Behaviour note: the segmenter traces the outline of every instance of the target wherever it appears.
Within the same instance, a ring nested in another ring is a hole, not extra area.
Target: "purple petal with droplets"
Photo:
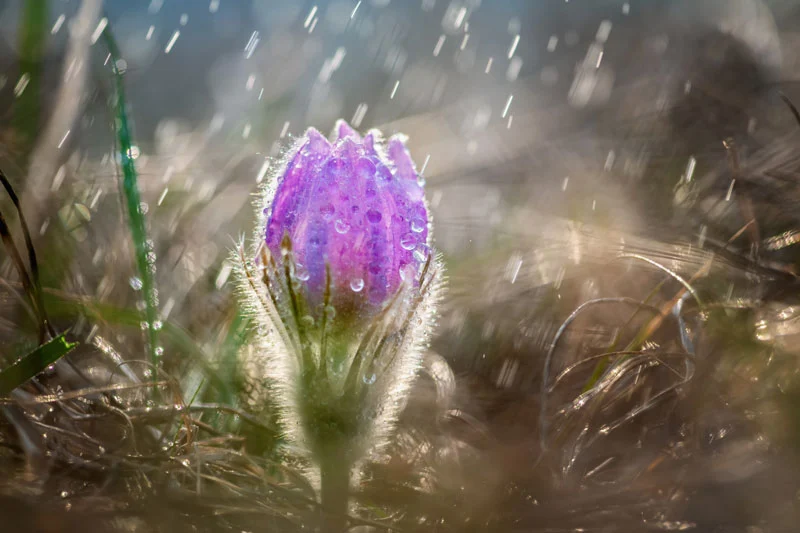
[[[415,167],[401,137],[395,136],[389,142],[385,157],[376,146],[381,134],[373,129],[363,138],[341,120],[335,128],[336,140],[332,146],[315,130],[310,130],[298,142],[298,149],[285,168],[269,213],[266,236],[267,244],[276,257],[280,257],[280,241],[285,231],[291,236],[296,261],[304,265],[309,274],[306,297],[314,304],[321,302],[325,279],[325,263],[330,265],[335,305],[344,304],[364,312],[377,312],[381,305],[397,291],[408,271],[413,274],[412,284],[418,283],[416,276],[427,258],[428,215],[421,186],[417,183]]]
[[[331,145],[318,131],[312,128],[307,131],[305,136],[297,141],[295,151],[283,172],[281,180],[272,202],[270,217],[266,230],[266,241],[271,251],[279,256],[280,243],[284,233],[288,231],[290,235],[304,212],[310,200],[315,171],[320,162],[325,160],[331,152]]]
[[[389,140],[388,147],[388,156],[395,166],[397,175],[400,179],[416,180],[417,176],[414,163],[404,144],[404,136],[395,135]]]

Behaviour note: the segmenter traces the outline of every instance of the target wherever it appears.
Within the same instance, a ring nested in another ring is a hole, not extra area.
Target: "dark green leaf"
[[[19,359],[7,368],[0,371],[0,396],[5,396],[44,370],[74,349],[79,344],[67,342],[64,335],[62,334],[37,348]]]

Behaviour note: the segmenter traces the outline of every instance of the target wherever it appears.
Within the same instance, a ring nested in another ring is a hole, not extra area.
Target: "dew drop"
[[[329,221],[333,216],[335,212],[334,206],[332,204],[328,203],[321,208],[320,211],[324,220]]]
[[[423,262],[427,260],[429,252],[429,248],[424,244],[420,244],[413,253],[415,259],[421,262]]]
[[[416,238],[412,233],[407,233],[401,237],[400,243],[402,248],[409,251],[414,249],[417,245]]]
[[[355,278],[351,280],[350,285],[351,290],[352,290],[357,293],[364,289],[364,280],[361,278]]]
[[[342,234],[346,234],[350,229],[350,224],[345,221],[341,219],[337,219],[335,223],[335,228],[338,233]]]
[[[143,286],[143,283],[141,279],[137,277],[131,277],[129,281],[130,286],[135,290],[141,290]]]
[[[329,161],[327,167],[328,172],[333,176],[337,176],[343,174],[346,168],[347,164],[344,159],[338,158],[334,158]]]
[[[412,231],[416,233],[420,233],[424,231],[426,227],[426,224],[424,220],[418,218],[414,218],[411,223],[411,227]]]
[[[381,221],[382,219],[382,215],[379,211],[372,209],[371,209],[367,211],[367,218],[369,222],[373,223],[377,223]]]
[[[363,382],[368,385],[374,384],[377,378],[376,374],[374,373],[368,375],[365,374],[363,377]]]
[[[387,183],[391,181],[393,177],[390,170],[384,165],[380,165],[377,169],[375,174],[379,181],[380,182]]]
[[[401,265],[398,272],[399,272],[400,280],[405,281],[407,276],[407,272],[406,265]]]
[[[302,281],[306,281],[310,278],[310,274],[308,270],[304,265],[297,263],[295,266],[294,275],[296,279]]]
[[[361,157],[357,162],[355,169],[358,176],[362,179],[367,179],[376,173],[376,166],[373,162],[366,158]]]

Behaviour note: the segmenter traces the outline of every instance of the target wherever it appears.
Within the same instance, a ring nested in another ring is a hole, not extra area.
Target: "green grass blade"
[[[149,356],[153,367],[153,379],[156,381],[161,358],[158,346],[158,299],[154,276],[155,266],[152,247],[148,240],[146,220],[141,208],[141,197],[138,185],[138,177],[133,157],[131,156],[132,138],[128,118],[123,73],[120,69],[120,52],[108,26],[103,32],[103,37],[108,49],[113,73],[113,89],[112,106],[114,110],[114,126],[119,146],[120,165],[122,172],[122,187],[127,209],[129,226],[135,249],[135,259],[145,303],[144,318]]]
[[[20,48],[19,68],[20,76],[27,76],[28,80],[25,90],[18,97],[13,116],[14,125],[22,137],[25,144],[26,151],[30,149],[35,137],[38,127],[40,102],[41,72],[48,31],[48,0],[26,0],[23,4],[23,10],[21,15],[19,40]]]
[[[222,391],[216,402],[235,406],[237,398],[233,391],[238,387],[233,386],[240,381],[239,357],[243,345],[247,342],[252,320],[237,308],[235,316],[231,324],[225,339],[220,348],[219,359],[219,365],[220,377],[224,383],[228,384],[227,388]]]
[[[11,200],[16,209],[26,246],[31,272],[30,277],[33,293],[31,297],[39,311],[39,317],[41,322],[40,341],[44,340],[44,336],[45,332],[49,332],[51,336],[55,336],[55,332],[49,322],[42,298],[42,288],[40,280],[38,261],[28,225],[25,217],[18,197],[12,185],[0,168],[0,182]]]
[[[54,363],[74,349],[79,344],[67,342],[64,333],[37,348],[19,359],[8,367],[0,371],[0,396],[5,396],[18,387],[22,385]]]
[[[52,291],[46,290],[44,294],[45,302],[52,317],[57,318],[74,317],[75,313],[80,313],[92,321],[103,322],[120,326],[138,327],[141,322],[141,315],[137,310],[119,307],[97,301],[67,295],[62,293],[56,294]],[[165,341],[179,350],[199,366],[210,384],[218,390],[220,395],[233,398],[234,392],[229,389],[229,384],[223,381],[220,375],[219,369],[209,363],[211,357],[195,342],[187,331],[179,326],[165,320],[160,331]]]

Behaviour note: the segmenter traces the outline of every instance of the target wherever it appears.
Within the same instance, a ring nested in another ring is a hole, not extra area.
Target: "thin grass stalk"
[[[145,216],[141,209],[142,200],[138,186],[138,176],[132,154],[132,137],[129,125],[124,82],[124,73],[120,68],[120,52],[108,25],[102,33],[109,52],[113,76],[113,89],[112,106],[114,110],[114,127],[117,137],[122,175],[123,192],[126,202],[129,226],[135,249],[135,259],[145,303],[144,320],[146,326],[147,348],[153,368],[153,380],[157,381],[161,358],[158,348],[158,326],[157,291],[154,278],[155,263],[151,259],[152,247],[148,242],[147,226]]]
[[[41,84],[41,72],[48,31],[48,0],[27,0],[23,3],[23,10],[20,22],[20,48],[19,71],[20,78],[26,76],[28,81],[24,90],[19,96],[15,108],[13,117],[14,125],[23,138],[27,155],[36,135],[39,118],[39,95]]]

